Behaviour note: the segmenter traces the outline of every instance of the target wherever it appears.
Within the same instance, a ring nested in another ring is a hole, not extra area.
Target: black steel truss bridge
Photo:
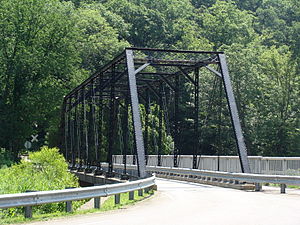
[[[197,167],[197,157],[201,151],[200,141],[199,98],[200,85],[199,78],[203,69],[220,79],[227,101],[227,105],[230,115],[242,171],[249,174],[250,170],[244,138],[225,57],[224,52],[155,49],[128,47],[110,62],[104,66],[65,96],[63,103],[61,131],[63,138],[61,146],[61,150],[73,169],[80,171],[93,172],[97,175],[105,174],[108,178],[114,176],[113,161],[113,154],[123,154],[124,174],[126,178],[126,155],[131,154],[135,155],[134,161],[136,161],[139,177],[145,177],[148,151],[150,144],[149,135],[152,124],[150,118],[152,112],[151,105],[156,104],[158,109],[158,140],[154,144],[157,149],[158,161],[158,166],[161,166],[161,150],[163,146],[163,128],[168,120],[170,125],[168,129],[173,141],[172,150],[174,167],[178,167],[178,158],[180,154],[179,141],[181,132],[179,115],[183,109],[179,107],[184,83],[188,83],[193,89],[193,131],[197,139],[193,147],[193,162],[192,169]],[[101,164],[105,160],[108,164],[108,169],[104,171]]]

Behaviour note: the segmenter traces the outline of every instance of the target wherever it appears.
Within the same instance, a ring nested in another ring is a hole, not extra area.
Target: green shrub
[[[42,147],[39,152],[29,153],[29,160],[21,160],[21,162],[8,168],[0,169],[0,194],[17,193],[22,193],[29,190],[34,191],[40,191],[64,189],[68,187],[79,187],[78,180],[73,174],[68,172],[68,166],[63,156],[59,152],[57,148]],[[46,213],[64,210],[64,203],[53,203],[34,207],[34,211],[41,213]],[[2,210],[2,216],[0,212],[0,217],[14,216],[15,215],[23,212],[23,209],[17,208]],[[79,206],[80,203],[77,203],[73,206]]]

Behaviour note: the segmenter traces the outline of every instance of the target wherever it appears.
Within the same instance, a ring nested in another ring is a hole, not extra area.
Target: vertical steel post
[[[178,117],[179,113],[179,104],[180,84],[180,79],[179,74],[176,74],[175,79],[175,90],[174,109],[174,153],[173,151],[174,157],[174,167],[178,167],[178,162],[179,146],[179,121]]]
[[[85,118],[84,114],[85,114],[84,98],[85,93],[84,89],[81,89],[81,99],[82,97],[81,106],[81,113],[80,120],[81,124],[80,129],[81,132],[80,133],[81,142],[80,151],[80,166],[79,171],[83,171],[84,169],[84,165],[82,165],[86,162],[84,160],[85,158],[85,153],[84,149],[86,148],[85,141]]]
[[[77,159],[79,156],[79,147],[80,141],[79,143],[78,126],[78,113],[77,106],[79,105],[76,105],[74,109],[74,169],[75,169],[77,161]],[[78,98],[77,95],[79,94],[76,94],[75,97],[75,102]]]
[[[92,160],[91,160],[93,165],[97,165],[98,153],[98,144],[99,146],[98,139],[98,130],[96,116],[96,104],[95,97],[96,99],[95,92],[95,85],[94,87],[95,80],[93,80],[92,87],[92,106],[91,110],[92,116],[93,130],[92,128],[93,133],[92,135],[94,139],[93,141],[94,143],[94,154]]]
[[[125,109],[123,113],[123,141],[124,145],[123,150],[123,160],[124,168],[123,172],[125,176],[127,174],[127,170],[126,166],[127,162],[127,153],[129,148],[129,144],[128,142],[129,138],[129,134],[128,130],[129,126],[128,121],[128,116],[129,98],[127,93],[127,96],[125,98]]]
[[[146,174],[145,155],[143,137],[142,130],[140,114],[138,96],[136,80],[136,76],[134,64],[133,51],[128,49],[126,49],[126,57],[128,74],[129,86],[131,101],[132,115],[133,119],[134,135],[136,145],[136,149],[138,161],[138,171],[139,177],[146,177]]]
[[[95,175],[100,175],[104,172],[102,172],[101,161],[101,149],[103,145],[103,103],[102,90],[100,90],[99,93],[99,99],[98,106],[99,110],[98,117],[98,128],[96,127],[98,135],[97,134],[98,142],[98,146],[96,150],[96,161],[97,167],[95,171],[94,172]],[[99,87],[101,87],[102,83],[102,75],[101,73],[99,80]]]
[[[82,134],[81,117],[82,119],[81,115],[79,102],[80,98],[80,91],[78,91],[77,96],[78,106],[77,104],[75,111],[76,109],[77,121],[77,145],[78,157],[78,161],[79,165],[78,166],[78,172],[82,171],[82,151],[81,153],[82,145]]]
[[[148,164],[148,160],[149,146],[149,121],[150,107],[149,96],[150,98],[149,94],[149,90],[147,87],[146,92],[146,107],[145,105],[146,110],[144,111],[146,111],[145,120],[145,161],[146,165]]]
[[[87,127],[88,140],[87,138],[88,144],[87,157],[87,167],[85,171],[85,172],[90,173],[91,173],[91,167],[90,169],[91,163],[91,156],[93,145],[93,133],[92,126],[93,128],[92,115],[93,117],[92,112],[93,108],[92,103],[93,102],[89,101],[89,109],[87,123],[88,129]]]
[[[72,139],[71,133],[72,135],[71,130],[71,115],[72,117],[71,110],[72,99],[70,96],[69,100],[67,109],[68,109],[67,115],[68,125],[67,123],[68,127],[68,136],[67,140],[68,146],[68,157],[66,159],[69,164],[70,167],[70,164],[72,156],[72,146],[71,137]]]
[[[162,82],[160,82],[159,87],[159,134],[158,153],[158,157],[157,166],[161,166],[161,155],[163,144],[163,136],[162,138],[163,132],[162,134],[163,128],[163,105],[162,88]]]
[[[74,128],[75,119],[73,114],[72,111],[71,107],[72,105],[72,98],[70,98],[69,103],[70,107],[69,108],[69,124],[70,142],[71,156],[71,160],[70,167],[72,170],[75,166],[75,159],[74,142],[74,138],[75,140],[74,135],[75,135]]]
[[[115,96],[115,86],[114,81],[115,69],[115,65],[113,65],[112,70],[112,77],[110,83],[110,108],[109,125],[108,144],[108,151],[107,160],[109,164],[108,169],[107,177],[112,177],[113,175],[113,159],[112,157],[113,153],[113,149],[115,140],[115,125],[116,115]]]
[[[199,110],[199,68],[195,68],[194,73],[195,77],[194,92],[194,103],[195,107],[194,116],[194,129],[195,141],[193,157],[193,163],[192,167],[193,169],[197,169],[197,160],[199,149]]]
[[[68,127],[69,129],[68,124],[68,114],[67,112],[68,108],[68,104],[67,99],[64,103],[64,110],[63,108],[64,112],[64,145],[65,149],[64,154],[66,161],[68,160]]]
[[[240,160],[242,171],[242,172],[247,173],[251,173],[247,154],[247,151],[241,126],[238,113],[237,107],[234,96],[229,75],[228,68],[226,62],[225,55],[223,54],[218,54],[218,55],[221,71],[223,83],[225,90],[227,101],[228,104],[231,117],[232,124],[234,128],[234,130],[238,152]]]
[[[220,157],[222,145],[221,136],[221,127],[222,111],[222,82],[220,79],[219,88],[219,101],[218,108],[219,106],[218,117],[218,137],[217,154],[218,158],[217,159],[217,171],[220,171]]]
[[[86,106],[85,91],[85,87],[82,88],[84,88],[83,91],[84,89],[83,96],[83,123],[84,127],[83,125],[84,132],[85,148],[85,166],[88,167],[89,148],[88,131],[87,117],[86,112],[87,114]]]

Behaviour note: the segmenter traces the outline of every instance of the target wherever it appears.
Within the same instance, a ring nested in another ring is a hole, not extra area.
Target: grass
[[[59,218],[66,217],[74,215],[81,215],[90,213],[101,212],[123,208],[125,206],[133,205],[137,202],[147,198],[154,194],[154,190],[150,190],[149,193],[143,193],[143,196],[138,196],[138,192],[136,190],[134,193],[134,200],[129,200],[129,193],[122,193],[121,196],[120,200],[120,204],[115,205],[114,200],[114,196],[110,196],[101,206],[100,209],[99,209],[78,210],[71,213],[61,212],[56,212],[47,214],[43,214],[33,213],[33,218],[24,218],[24,215],[19,215],[14,217],[8,218],[4,218],[0,220],[0,225],[22,223],[26,223],[34,221],[38,221],[49,220],[55,218]]]

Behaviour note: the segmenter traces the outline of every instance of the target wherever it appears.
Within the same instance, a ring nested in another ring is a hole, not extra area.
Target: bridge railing
[[[270,157],[252,156],[248,156],[251,170],[252,173],[261,174],[293,175],[300,175],[300,157]],[[198,169],[203,170],[218,171],[218,162],[219,160],[219,171],[230,172],[241,172],[240,163],[238,156],[220,156],[218,160],[218,157],[219,156],[211,156],[203,155],[198,157]],[[192,168],[192,155],[181,155],[179,158],[179,168]],[[162,155],[161,157],[162,167],[173,167],[173,155]],[[157,166],[157,155],[149,155],[148,160],[148,166]],[[119,155],[115,155],[113,159],[114,159],[114,163],[122,164],[123,156]],[[133,164],[133,156],[128,154],[127,159],[127,164]]]
[[[115,203],[118,204],[120,203],[120,194],[123,193],[129,192],[129,196],[130,200],[133,200],[133,191],[139,190],[139,195],[142,195],[143,191],[148,192],[151,188],[155,186],[155,176],[151,176],[151,177],[130,182],[98,186],[79,188],[66,189],[62,190],[44,191],[33,192],[14,194],[8,194],[0,195],[0,209],[10,208],[17,207],[25,207],[25,217],[27,218],[32,217],[32,206],[40,205],[44,204],[62,202],[66,202],[66,211],[71,213],[72,209],[72,201],[94,198],[95,208],[100,208],[100,197],[104,197],[112,195],[115,195]]]

